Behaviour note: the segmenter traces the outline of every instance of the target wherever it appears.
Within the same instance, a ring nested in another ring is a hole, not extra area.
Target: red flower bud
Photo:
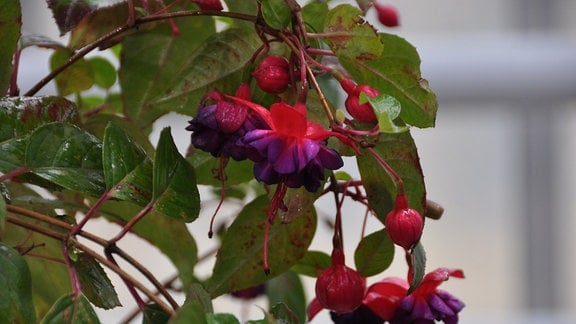
[[[324,308],[340,313],[344,313],[352,311],[361,305],[363,299],[366,286],[365,279],[356,271],[342,264],[333,264],[322,272],[317,279],[315,289],[317,299]]]
[[[406,196],[402,195],[398,195],[396,199],[396,206],[387,216],[385,222],[386,229],[392,241],[396,244],[408,250],[414,246],[420,239],[423,229],[423,220],[419,212],[408,207]]]
[[[201,10],[216,10],[220,11],[224,9],[222,5],[221,0],[194,0],[195,3],[199,6]]]
[[[366,123],[373,123],[377,122],[377,118],[373,108],[370,103],[367,102],[362,104],[359,103],[359,97],[362,92],[366,94],[368,97],[373,98],[379,95],[379,91],[367,85],[358,85],[350,92],[347,91],[349,95],[348,96],[345,102],[346,109],[351,116],[355,119],[361,122]],[[342,82],[341,84],[344,88],[345,85]],[[349,87],[348,85],[345,86]]]
[[[288,61],[283,56],[269,56],[264,59],[256,70],[252,73],[258,85],[263,91],[274,94],[279,94],[283,92],[287,89],[290,80],[289,67]]]
[[[391,5],[385,4],[380,4],[374,1],[374,7],[376,8],[379,21],[385,26],[390,27],[395,27],[399,25],[399,16],[397,11],[395,7]]]

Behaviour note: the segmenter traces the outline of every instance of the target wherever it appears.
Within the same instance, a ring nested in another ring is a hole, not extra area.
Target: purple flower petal
[[[445,317],[448,317],[456,315],[455,314],[451,308],[445,303],[443,299],[434,293],[432,293],[427,297],[427,301],[430,307],[432,308],[433,312],[437,313],[436,319],[441,319]]]

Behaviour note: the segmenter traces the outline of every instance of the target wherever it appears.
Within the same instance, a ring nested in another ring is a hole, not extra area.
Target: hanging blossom
[[[270,111],[253,103],[244,103],[254,109],[267,124],[270,129],[254,129],[246,133],[241,140],[247,148],[247,157],[255,162],[254,172],[256,179],[270,185],[282,182],[288,187],[293,188],[304,186],[308,191],[313,192],[317,191],[324,176],[324,169],[335,170],[343,166],[343,161],[338,152],[326,146],[328,137],[336,134],[325,129],[317,123],[307,120],[306,115],[306,107],[302,104],[298,103],[293,107],[283,102],[271,104]]]
[[[238,161],[246,159],[246,149],[238,140],[249,131],[257,128],[264,129],[268,127],[258,114],[248,108],[246,105],[228,100],[220,93],[216,91],[212,91],[206,95],[199,109],[196,117],[190,121],[186,130],[192,131],[191,140],[192,146],[210,153],[215,157],[231,157]],[[248,100],[250,99],[250,87],[246,84],[241,84],[236,93],[236,97]],[[208,100],[212,100],[216,102],[211,105],[202,105]]]
[[[447,324],[454,324],[459,322],[458,314],[466,305],[447,291],[437,289],[440,284],[451,277],[460,278],[464,277],[462,270],[456,269],[438,268],[424,276],[419,286],[411,293],[407,295],[409,284],[407,280],[395,277],[388,277],[370,286],[367,290],[361,305],[352,312],[342,314],[330,313],[334,323],[345,324],[352,324],[359,323],[374,324],[388,322],[392,324],[425,323],[435,323],[435,321],[441,321]],[[310,320],[322,309],[313,300],[308,309],[308,316]]]

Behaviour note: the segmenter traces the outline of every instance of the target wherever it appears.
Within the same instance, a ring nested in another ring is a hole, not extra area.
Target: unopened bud
[[[407,207],[406,198],[404,195],[399,195],[396,200],[396,206],[387,216],[385,222],[386,229],[392,241],[406,250],[410,249],[420,240],[423,229],[423,220],[418,211]]]
[[[263,91],[274,94],[279,94],[283,92],[287,89],[290,80],[289,67],[288,61],[283,56],[267,56],[261,63],[256,70],[252,73],[258,85]]]
[[[322,272],[317,279],[315,289],[317,299],[322,306],[337,313],[344,313],[351,312],[362,304],[366,285],[365,280],[358,272],[342,264],[334,264]]]
[[[376,8],[378,19],[384,26],[391,27],[395,27],[399,25],[399,16],[397,11],[395,7],[391,5],[387,4],[380,4],[376,1],[373,6]]]

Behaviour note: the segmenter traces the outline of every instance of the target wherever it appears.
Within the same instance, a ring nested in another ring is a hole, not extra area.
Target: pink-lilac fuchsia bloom
[[[287,187],[296,188],[303,186],[310,192],[314,192],[319,188],[321,180],[324,180],[324,169],[335,170],[343,166],[343,161],[338,152],[326,146],[327,139],[336,133],[327,130],[317,123],[310,121],[306,118],[306,107],[302,104],[297,104],[293,107],[283,102],[271,104],[270,110],[250,102],[235,98],[235,100],[252,108],[268,125],[270,129],[254,129],[246,133],[241,140],[247,149],[247,157],[255,162],[254,172],[256,179],[268,184],[284,183]]]
[[[387,278],[370,286],[364,298],[363,303],[373,312],[384,320],[394,324],[417,323],[433,323],[436,321],[441,321],[447,324],[451,324],[458,323],[458,313],[464,308],[465,304],[449,293],[445,291],[437,289],[440,284],[452,277],[463,278],[464,274],[461,270],[455,269],[439,268],[425,275],[420,284],[411,294],[406,295],[409,285],[407,281],[399,278]]]
[[[425,323],[433,323],[438,320],[448,324],[458,323],[458,313],[465,307],[464,303],[446,291],[437,289],[440,284],[451,277],[464,278],[462,270],[455,269],[439,268],[424,276],[420,284],[411,294],[407,295],[409,284],[407,280],[396,277],[388,277],[368,287],[361,305],[352,312],[340,314],[331,311],[331,317],[334,323],[341,324],[380,324],[386,322],[393,324]],[[308,317],[310,321],[323,308],[315,298],[308,307]]]
[[[257,114],[241,103],[226,101],[222,94],[214,91],[209,94],[205,100],[212,99],[217,102],[214,104],[200,107],[196,117],[190,121],[186,130],[192,131],[191,142],[194,147],[210,153],[216,157],[231,157],[236,160],[242,160],[246,159],[246,149],[238,140],[249,131],[256,128],[267,128],[266,124]],[[250,92],[247,84],[242,84],[237,90],[236,95],[245,99],[250,99]]]

